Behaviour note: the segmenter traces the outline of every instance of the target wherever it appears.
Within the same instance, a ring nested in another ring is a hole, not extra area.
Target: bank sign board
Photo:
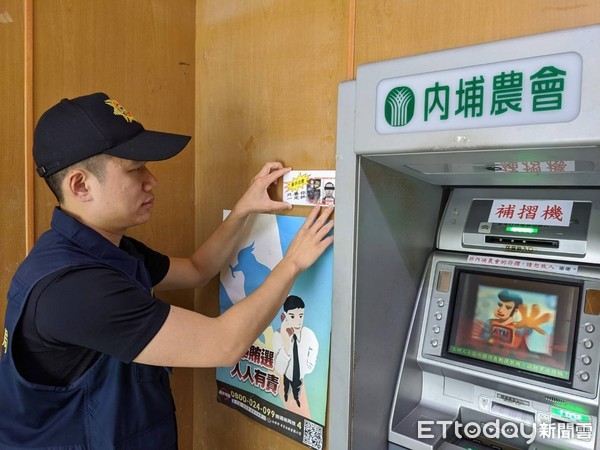
[[[541,56],[386,79],[377,84],[376,121],[376,131],[381,134],[393,134],[417,132],[569,122],[576,118],[580,112],[583,60],[578,53],[568,52]]]

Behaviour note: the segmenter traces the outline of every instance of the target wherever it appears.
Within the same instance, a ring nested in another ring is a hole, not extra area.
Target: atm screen
[[[571,380],[577,321],[577,315],[581,286],[577,284],[558,284],[552,281],[484,273],[461,271],[458,275],[458,282],[454,290],[452,321],[445,348],[446,355],[455,359],[467,360],[476,364],[522,375],[537,376],[558,383],[567,383]]]

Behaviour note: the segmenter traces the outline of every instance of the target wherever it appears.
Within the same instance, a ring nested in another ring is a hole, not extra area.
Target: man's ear
[[[68,173],[65,180],[65,190],[64,194],[80,201],[88,202],[93,198],[91,192],[89,183],[90,175],[87,171],[80,169],[75,169]]]

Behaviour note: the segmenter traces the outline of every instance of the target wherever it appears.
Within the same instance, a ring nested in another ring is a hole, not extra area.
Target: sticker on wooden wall
[[[316,206],[314,205],[335,206],[335,171],[331,170],[304,170],[302,171],[292,171],[284,175],[283,180],[283,200],[291,204],[295,205]]]

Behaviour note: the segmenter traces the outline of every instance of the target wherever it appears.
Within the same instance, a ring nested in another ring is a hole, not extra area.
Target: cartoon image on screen
[[[534,353],[542,353],[550,355],[554,334],[554,327],[556,315],[557,296],[532,292],[503,289],[498,292],[498,288],[486,286],[479,286],[477,297],[477,306],[472,336],[474,340],[482,339],[501,348],[505,346],[514,349],[522,348]],[[491,319],[485,319],[490,315],[489,311],[494,311]],[[482,329],[478,328],[481,323],[485,324]]]
[[[570,380],[579,286],[555,284],[547,281],[504,277],[492,275],[461,272],[455,298],[455,307],[451,333],[446,347],[447,353],[480,361],[487,364],[500,366],[503,371],[523,371],[560,380]]]

